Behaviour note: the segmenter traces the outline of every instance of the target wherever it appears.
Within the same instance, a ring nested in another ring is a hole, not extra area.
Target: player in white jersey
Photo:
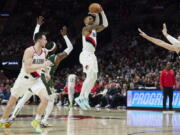
[[[79,58],[81,65],[82,63],[83,68],[83,72],[86,73],[86,78],[84,81],[81,92],[79,97],[75,99],[76,103],[82,108],[80,109],[86,110],[89,108],[90,108],[89,102],[88,100],[89,94],[95,83],[97,79],[98,68],[97,59],[94,53],[95,53],[96,48],[97,44],[97,38],[96,40],[97,34],[97,32],[101,32],[103,30],[107,27],[108,27],[108,22],[105,14],[102,8],[100,13],[102,17],[102,24],[100,25],[98,24],[99,18],[99,14],[96,14],[94,17],[94,14],[88,14],[84,19],[85,26],[83,27],[82,32],[83,48]]]
[[[61,34],[65,40],[67,47],[64,51],[64,52],[58,54],[53,56],[54,55],[49,56],[48,59],[54,60],[57,64],[54,65],[50,70],[50,77],[52,78],[54,76],[53,74],[55,71],[57,67],[62,60],[67,57],[72,50],[73,49],[72,45],[70,41],[66,35],[67,35],[67,28],[65,27],[63,27],[62,31],[61,29]],[[47,105],[45,113],[43,118],[41,122],[41,127],[47,128],[45,127],[52,127],[52,125],[49,125],[47,122],[47,120],[49,116],[53,109],[55,97],[56,96],[55,93],[49,94],[50,96],[50,97],[48,101],[48,105]],[[14,112],[13,112],[11,117],[10,118],[11,121],[15,119],[17,115],[27,101],[30,99],[32,95],[35,95],[32,92],[28,91],[24,94],[24,95],[19,101],[15,108]],[[57,48],[55,43],[51,44],[53,42],[51,42],[46,45],[46,48],[50,54],[54,54],[56,49]],[[41,20],[37,21],[37,25],[35,29],[35,33],[39,31],[40,25],[42,23],[38,22]],[[52,58],[57,57],[54,59]],[[47,86],[50,87],[51,87],[52,86]],[[52,88],[48,88],[50,89]]]
[[[146,39],[147,40],[155,44],[156,45],[166,49],[170,51],[173,51],[177,53],[179,57],[180,55],[180,44],[171,44],[167,43],[162,40],[152,37],[148,35],[139,28],[138,31],[139,31],[139,35]]]
[[[76,80],[77,76],[75,74],[71,74],[69,75],[67,81],[68,79],[68,98],[70,103],[69,107],[71,108],[73,106],[73,102],[75,90]]]
[[[23,95],[28,89],[28,88],[37,89],[43,90],[45,87],[41,81],[39,71],[40,73],[41,69],[45,69],[52,64],[50,61],[45,61],[46,53],[45,49],[43,49],[47,43],[46,36],[44,33],[36,33],[34,40],[35,40],[35,45],[27,48],[24,53],[22,63],[22,67],[17,79],[16,80],[12,89],[11,90],[11,96],[9,100],[5,110],[0,121],[0,127],[8,127],[10,123],[7,122],[7,120],[12,110],[12,109],[16,103],[17,99]],[[38,109],[37,114],[38,115],[42,115],[44,111],[44,107],[46,107],[48,97],[47,92],[41,91],[39,91],[38,95],[40,95],[41,102]]]
[[[163,32],[163,34],[171,44],[176,45],[178,45],[179,44],[180,46],[180,36],[177,37],[177,39],[168,34],[166,25],[164,22],[163,27],[162,34]]]
[[[41,79],[40,80],[40,75],[41,69],[45,69],[52,64],[50,61],[45,62],[47,53],[45,49],[44,48],[47,42],[46,37],[44,33],[36,33],[34,37],[35,45],[26,49],[23,58],[23,63],[21,71],[11,91],[11,95],[12,95],[7,106],[7,110],[9,110],[5,112],[2,117],[0,126],[3,127],[7,127],[11,125],[8,121],[7,123],[7,118],[9,115],[11,107],[13,107],[18,98],[22,96],[28,89],[29,88],[37,95],[38,95],[41,100],[41,103],[40,103],[37,111],[35,120],[31,123],[33,127],[34,128],[35,128],[37,132],[41,132],[39,119],[40,119],[44,112],[47,105],[47,102],[49,97],[47,93],[46,88]]]

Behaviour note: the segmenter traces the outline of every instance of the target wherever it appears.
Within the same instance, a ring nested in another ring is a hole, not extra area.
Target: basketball
[[[89,12],[94,13],[100,13],[102,9],[101,5],[97,3],[93,3],[91,4],[90,4],[89,8]]]

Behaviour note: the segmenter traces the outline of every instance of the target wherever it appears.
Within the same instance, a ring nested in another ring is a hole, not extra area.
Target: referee
[[[171,68],[172,63],[171,62],[167,62],[166,67],[161,73],[160,76],[160,85],[161,89],[163,92],[163,109],[166,110],[166,107],[167,97],[169,97],[169,109],[172,110],[173,108],[172,104],[173,100],[173,87],[177,86],[176,85],[176,81],[175,74],[173,70]]]

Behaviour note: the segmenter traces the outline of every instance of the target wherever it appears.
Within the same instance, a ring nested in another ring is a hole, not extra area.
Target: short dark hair
[[[88,13],[85,17],[85,18],[90,17],[92,17],[95,22],[96,17],[95,16],[95,15]]]
[[[42,39],[43,34],[45,37],[47,33],[43,32],[39,32],[37,33],[36,33],[34,37],[34,41],[37,42],[37,40]]]

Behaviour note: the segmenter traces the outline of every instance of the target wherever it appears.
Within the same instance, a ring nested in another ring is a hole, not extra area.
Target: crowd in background
[[[113,2],[110,0],[99,0],[103,5],[109,21],[109,27],[106,31],[99,34],[98,43],[98,47],[96,53],[98,60],[99,71],[98,75],[98,79],[90,95],[90,102],[91,106],[102,107],[109,107],[126,106],[126,91],[129,89],[143,89],[148,88],[159,89],[159,76],[167,61],[173,61],[173,68],[176,73],[177,84],[176,89],[180,89],[180,74],[179,70],[180,62],[179,58],[173,53],[152,45],[138,36],[137,27],[140,27],[157,38],[163,38],[161,33],[162,21],[157,19],[162,18],[163,21],[167,21],[166,15],[179,7],[173,2],[168,13],[166,9],[169,3],[165,0],[164,2],[143,0],[144,1],[134,2],[126,0]],[[63,42],[59,35],[59,30],[63,25],[67,25],[71,41],[75,44],[75,51],[72,52],[70,59],[67,59],[68,63],[72,63],[73,59],[78,60],[79,52],[81,51],[82,45],[80,47],[81,39],[81,31],[83,24],[82,22],[83,18],[87,12],[87,8],[90,2],[91,1],[69,0],[64,1],[62,0],[58,0],[51,2],[47,0],[31,1],[27,1],[19,0],[14,9],[13,14],[14,14],[5,25],[0,37],[0,51],[1,61],[5,58],[13,57],[18,59],[22,59],[23,52],[26,47],[33,45],[32,34],[36,23],[35,18],[40,15],[45,16],[45,24],[40,28],[44,31],[49,31],[49,40],[54,40],[62,51]],[[76,91],[76,96],[80,93],[80,89],[84,78],[81,65],[77,62],[69,65],[66,63],[59,67],[56,73],[55,87],[61,98],[60,99],[62,105],[65,105],[67,100],[66,81],[68,74],[73,73],[79,76],[79,82]],[[9,77],[13,72],[8,72],[1,66],[0,81],[0,97],[1,103],[6,103],[10,95],[10,89],[13,85],[15,77]],[[169,26],[170,32],[176,35],[180,32],[178,23]],[[168,18],[169,22],[174,21],[173,18]]]
[[[90,101],[92,106],[102,106],[111,107],[124,105],[125,107],[126,101],[125,99],[126,95],[126,90],[131,89],[144,89],[150,87],[154,89],[159,89],[159,77],[160,73],[165,66],[166,62],[173,59],[173,69],[175,70],[176,74],[177,81],[177,85],[176,89],[180,89],[180,77],[179,66],[180,64],[178,56],[174,57],[174,54],[163,49],[158,48],[147,42],[141,40],[138,35],[133,37],[124,35],[121,36],[106,47],[96,52],[98,59],[99,71],[98,76],[98,80],[95,86],[92,90],[90,97]],[[80,64],[78,64],[73,66],[60,69],[56,72],[55,88],[57,89],[57,92],[62,93],[66,87],[66,79],[69,73],[73,73],[79,76],[80,81],[79,85],[82,85],[82,81],[84,80],[84,76],[82,73],[82,68]],[[1,79],[1,84],[0,88],[1,98],[8,99],[9,95],[10,88],[14,82],[15,78],[11,80],[5,77]],[[66,98],[61,98],[62,104],[66,104],[67,98],[67,90],[65,92]],[[81,91],[77,90],[77,95]],[[117,105],[114,103],[118,103]]]

